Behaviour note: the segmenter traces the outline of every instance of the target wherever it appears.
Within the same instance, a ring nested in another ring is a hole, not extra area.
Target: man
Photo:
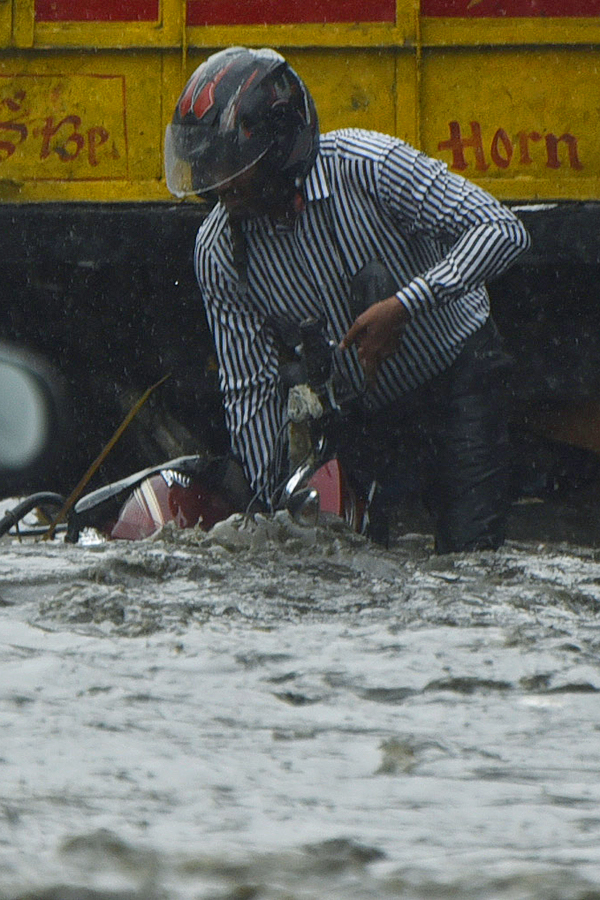
[[[528,235],[515,216],[486,193],[397,138],[352,128],[320,136],[314,103],[305,85],[280,55],[271,50],[230,49],[214,54],[195,71],[182,93],[165,140],[166,183],[175,195],[198,194],[218,201],[198,231],[195,259],[196,271],[218,357],[227,422],[233,447],[255,491],[267,503],[281,474],[280,439],[285,412],[278,391],[278,351],[274,320],[298,323],[310,316],[324,317],[331,337],[345,350],[336,364],[360,397],[354,430],[340,452],[353,460],[363,432],[374,445],[398,444],[398,432],[416,434],[423,492],[434,519],[437,551],[444,552],[499,546],[503,540],[507,506],[509,456],[501,375],[505,359],[490,313],[484,281],[506,269],[528,245]],[[355,319],[350,301],[353,286],[375,261],[383,264],[393,286]]]

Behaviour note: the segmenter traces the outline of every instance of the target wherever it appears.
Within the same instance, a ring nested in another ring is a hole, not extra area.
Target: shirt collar
[[[329,181],[322,156],[319,152],[311,169],[306,177],[304,184],[305,197],[308,202],[324,199],[330,196]]]

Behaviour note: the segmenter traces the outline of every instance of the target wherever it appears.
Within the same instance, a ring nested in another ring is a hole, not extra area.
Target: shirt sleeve
[[[449,171],[444,163],[427,156],[398,140],[385,155],[381,165],[379,183],[381,200],[395,218],[399,218],[410,231],[422,233],[440,244],[440,259],[436,264],[416,277],[396,295],[412,315],[414,315],[465,294],[506,270],[530,244],[529,236],[523,225],[510,210],[477,185]]]
[[[240,460],[256,496],[268,505],[278,480],[281,469],[282,451],[286,436],[283,432],[284,416],[283,404],[277,391],[278,371],[278,355],[271,330],[267,327],[258,311],[249,308],[248,304],[225,279],[206,278],[206,270],[202,265],[201,254],[196,255],[196,270],[219,364],[220,382],[227,425],[233,450]]]

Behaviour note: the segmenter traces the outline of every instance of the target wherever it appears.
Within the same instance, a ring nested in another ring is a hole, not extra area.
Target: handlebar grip
[[[317,389],[324,385],[331,376],[332,366],[332,350],[331,345],[327,337],[323,320],[312,317],[303,321],[300,326],[301,338],[301,348],[302,357],[306,371],[307,383],[313,388]]]

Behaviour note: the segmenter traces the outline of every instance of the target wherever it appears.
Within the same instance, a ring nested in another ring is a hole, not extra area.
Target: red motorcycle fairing
[[[116,522],[108,528],[107,536],[114,539],[138,540],[151,536],[167,523],[174,522],[179,528],[189,528],[200,524],[203,530],[208,531],[215,523],[228,517],[236,511],[233,505],[215,490],[206,488],[196,480],[171,470],[164,470],[149,477],[136,487],[121,509]]]
[[[139,540],[149,537],[170,521],[181,528],[191,528],[199,525],[205,531],[239,510],[216,490],[205,487],[200,481],[173,470],[166,469],[152,475],[135,488],[120,510],[117,520],[106,526],[102,531],[111,539]],[[334,514],[345,520],[350,527],[358,530],[361,524],[362,506],[353,490],[349,487],[339,462],[334,459],[324,464],[311,478],[308,486],[318,490],[321,511]]]
[[[328,513],[332,513],[343,519],[351,529],[358,531],[361,527],[364,508],[364,503],[359,500],[357,494],[349,485],[339,461],[334,458],[319,468],[309,481],[308,486],[316,489],[319,495],[320,511]]]

